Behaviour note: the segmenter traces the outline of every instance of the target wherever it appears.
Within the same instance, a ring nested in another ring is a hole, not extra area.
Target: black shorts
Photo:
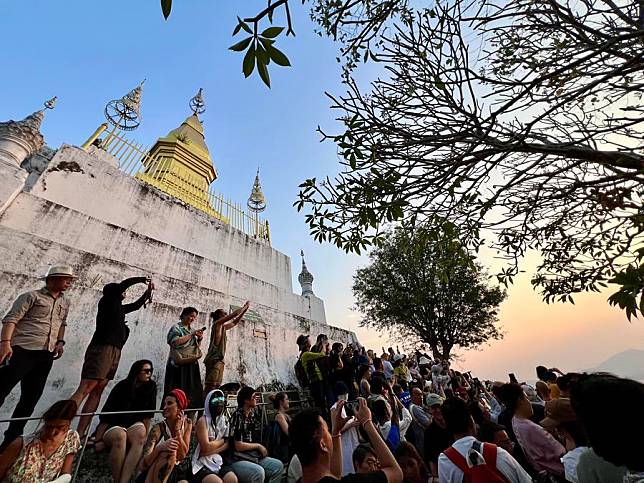
[[[191,483],[201,483],[203,479],[210,475],[216,475],[223,479],[223,478],[227,473],[232,472],[232,466],[222,466],[218,472],[214,472],[204,467],[203,467],[190,479]]]

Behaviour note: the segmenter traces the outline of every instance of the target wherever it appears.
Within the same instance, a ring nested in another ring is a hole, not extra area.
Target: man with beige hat
[[[63,293],[70,287],[75,276],[71,267],[67,265],[56,265],[49,268],[45,277],[45,287],[20,294],[2,320],[2,327],[0,341],[0,407],[4,404],[5,398],[20,381],[21,396],[11,418],[30,417],[43,391],[54,360],[60,358],[64,351],[66,321],[69,309],[69,302]],[[0,452],[17,437],[22,434],[27,421],[12,421],[5,433]]]

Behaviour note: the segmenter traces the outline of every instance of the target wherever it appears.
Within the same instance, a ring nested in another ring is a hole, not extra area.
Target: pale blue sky
[[[315,34],[305,6],[293,1],[296,38],[278,38],[278,46],[290,57],[292,68],[271,68],[272,89],[267,89],[256,76],[245,80],[241,72],[242,55],[226,50],[236,41],[230,37],[238,16],[253,16],[265,3],[258,1],[175,1],[174,11],[167,23],[162,16],[158,0],[95,2],[68,0],[64,1],[1,1],[0,6],[0,29],[4,39],[11,39],[12,47],[1,49],[0,62],[12,75],[0,75],[0,119],[19,118],[41,107],[42,101],[56,94],[59,98],[57,110],[48,112],[43,128],[47,143],[56,148],[62,143],[81,144],[102,121],[105,102],[122,96],[146,77],[142,100],[143,123],[127,136],[147,145],[179,125],[189,113],[188,100],[203,86],[208,110],[202,115],[209,147],[220,177],[215,183],[217,191],[239,202],[246,202],[258,165],[268,203],[266,215],[270,222],[274,247],[292,257],[295,277],[300,271],[299,250],[304,248],[309,268],[315,275],[315,291],[326,300],[328,322],[342,325],[351,304],[351,276],[360,258],[346,255],[331,246],[315,243],[308,235],[303,215],[293,209],[298,184],[308,177],[332,173],[338,167],[334,145],[318,142],[317,125],[333,126],[333,117],[324,90],[339,92],[340,86],[335,46]],[[282,16],[276,16],[275,25],[286,25]]]
[[[55,111],[49,112],[42,128],[49,146],[57,147],[62,143],[81,144],[103,120],[105,102],[120,97],[147,77],[142,104],[143,124],[127,137],[147,145],[179,125],[189,113],[188,100],[203,86],[208,109],[203,116],[207,141],[220,177],[215,183],[217,191],[243,204],[247,200],[258,165],[261,169],[274,247],[292,257],[295,278],[299,270],[299,249],[304,248],[309,268],[315,276],[314,290],[325,300],[328,323],[356,330],[358,314],[352,313],[351,279],[355,270],[366,259],[342,253],[331,245],[319,245],[310,238],[303,217],[291,207],[297,196],[297,185],[308,177],[332,174],[338,169],[336,150],[331,143],[319,143],[318,125],[332,129],[334,114],[323,91],[341,92],[336,48],[329,39],[315,36],[306,6],[292,2],[297,38],[279,38],[277,46],[289,55],[293,68],[271,68],[273,88],[269,91],[257,77],[245,80],[241,72],[241,55],[228,51],[236,15],[252,16],[265,5],[265,1],[201,0],[176,0],[170,21],[163,21],[158,0],[113,0],[109,2],[32,0],[4,0],[0,2],[0,33],[7,44],[0,51],[0,120],[21,118],[42,106],[43,101],[57,94],[60,100]],[[577,306],[561,305],[545,306],[530,288],[528,273],[512,289],[500,315],[507,338],[484,351],[465,354],[465,365],[487,377],[501,378],[510,368],[521,377],[529,378],[537,361],[572,369],[590,368],[620,350],[643,347],[644,327],[638,320],[628,325],[620,311],[607,307],[605,293],[577,297]],[[358,334],[367,344],[380,345],[376,335],[359,329]],[[375,67],[369,64],[362,75],[371,76]],[[283,18],[276,17],[275,25],[285,25]]]

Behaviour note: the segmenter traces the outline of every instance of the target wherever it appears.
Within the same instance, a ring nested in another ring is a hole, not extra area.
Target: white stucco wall
[[[291,383],[297,348],[294,340],[300,333],[327,333],[331,340],[356,340],[353,333],[326,325],[323,301],[315,297],[308,298],[292,293],[290,258],[266,244],[258,241],[131,178],[114,167],[72,146],[63,146],[30,192],[21,192],[0,217],[0,312],[4,313],[18,294],[42,285],[37,277],[49,263],[65,262],[73,266],[80,276],[68,294],[72,303],[68,321],[66,353],[54,366],[36,414],[58,399],[70,396],[78,384],[85,349],[93,333],[97,302],[104,284],[133,276],[151,275],[157,286],[153,305],[128,316],[131,333],[123,352],[117,379],[124,377],[134,359],[149,358],[154,362],[157,380],[162,383],[168,348],[165,339],[168,328],[176,321],[182,306],[193,305],[202,312],[196,326],[207,325],[207,314],[214,309],[251,301],[252,308],[262,316],[263,323],[246,322],[230,332],[224,382],[235,381],[256,385],[277,380]],[[0,418],[9,416],[17,400],[17,388],[0,409]],[[136,286],[130,289],[128,299],[134,300],[145,288]]]

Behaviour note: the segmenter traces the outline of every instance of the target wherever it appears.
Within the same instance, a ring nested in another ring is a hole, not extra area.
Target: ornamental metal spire
[[[262,190],[259,175],[259,166],[258,168],[252,190],[247,202],[247,207],[255,214],[255,237],[260,238],[260,230],[259,213],[266,209],[266,200]]]
[[[198,92],[189,102],[189,108],[193,111],[193,115],[197,116],[202,113],[206,110],[205,106],[205,102],[203,96],[203,89],[200,87]]]
[[[302,296],[309,296],[314,295],[312,285],[314,278],[312,274],[308,270],[305,262],[303,249],[301,250],[302,264],[302,268],[301,272],[298,277],[298,280],[302,288]]]
[[[247,205],[252,212],[256,213],[256,214],[265,210],[266,208],[266,200],[262,190],[259,175],[259,169],[258,167],[252,191],[248,199]]]
[[[142,89],[145,81],[145,78],[137,87],[133,89],[127,94],[120,99],[116,99],[109,102],[106,106],[104,111],[107,121],[114,126],[115,129],[120,129],[126,131],[134,130],[140,125],[141,119],[140,105]]]

